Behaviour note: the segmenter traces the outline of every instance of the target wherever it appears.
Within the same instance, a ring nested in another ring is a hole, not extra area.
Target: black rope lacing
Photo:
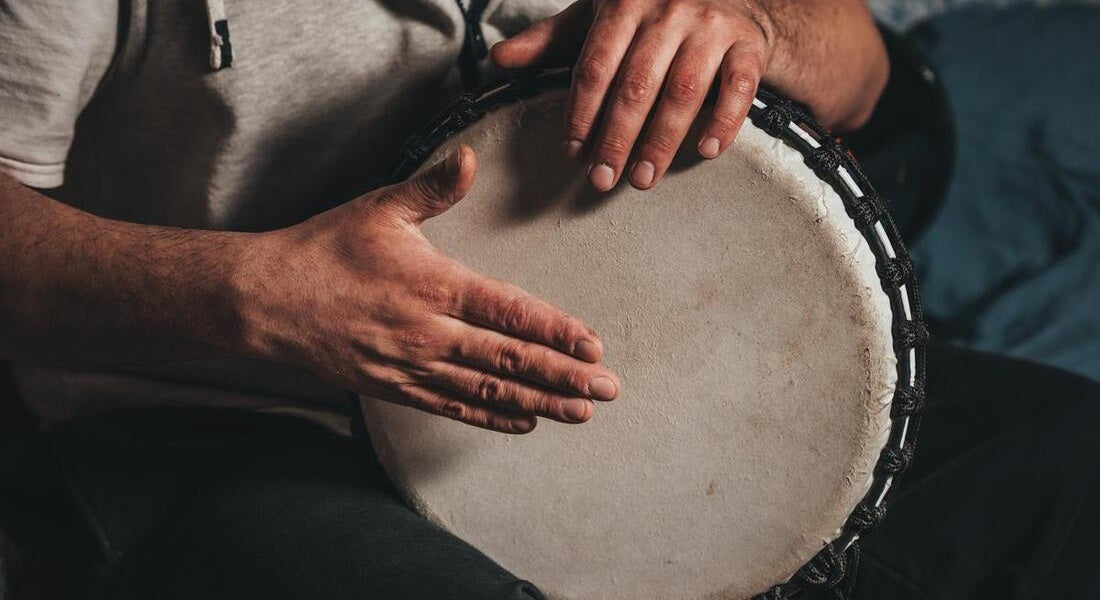
[[[894,349],[898,359],[898,382],[891,405],[892,437],[881,452],[874,472],[879,476],[845,523],[841,537],[829,543],[786,583],[779,584],[756,596],[754,600],[790,600],[809,588],[825,591],[838,600],[850,599],[861,558],[858,538],[878,525],[886,515],[885,482],[901,475],[912,463],[920,414],[925,402],[923,348],[929,333],[921,318],[920,304],[911,262],[879,198],[856,163],[829,134],[814,122],[807,110],[762,88],[757,94],[767,107],[752,107],[749,117],[758,127],[798,150],[815,173],[834,188],[876,257],[876,269],[882,288],[895,308],[893,328]],[[444,141],[491,110],[542,91],[566,86],[571,75],[568,71],[516,73],[508,83],[487,88],[480,93],[463,94],[415,136],[410,138],[389,178],[390,183],[405,179]],[[891,257],[872,229],[880,223],[894,252]],[[843,167],[857,185],[862,195],[855,194],[840,178],[838,168]],[[908,320],[900,309],[903,285],[912,317]],[[820,145],[815,147],[790,129],[793,123]],[[906,356],[915,349],[917,360],[911,363]],[[903,442],[897,432],[903,428],[909,432]],[[464,15],[474,15],[474,2],[468,11],[464,8]],[[898,425],[904,419],[907,427]]]

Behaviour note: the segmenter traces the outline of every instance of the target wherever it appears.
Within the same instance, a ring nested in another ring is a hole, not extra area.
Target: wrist
[[[297,348],[301,346],[293,332],[293,327],[304,319],[293,312],[301,309],[301,303],[292,287],[306,276],[295,268],[293,259],[300,252],[301,244],[294,243],[293,228],[249,235],[242,245],[230,282],[230,310],[237,324],[230,348],[235,355],[275,362],[296,364]]]

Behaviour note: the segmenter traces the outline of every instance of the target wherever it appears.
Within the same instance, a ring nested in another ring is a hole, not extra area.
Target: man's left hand
[[[810,106],[827,125],[859,124],[860,112],[873,105],[885,82],[884,53],[866,7],[857,0],[787,3],[779,7],[769,0],[579,0],[558,14],[493,47],[492,58],[500,67],[517,68],[575,61],[571,88],[566,107],[565,153],[587,160],[589,181],[598,190],[609,191],[627,171],[630,183],[641,190],[651,188],[661,179],[691,128],[713,83],[717,80],[717,98],[712,112],[701,123],[698,137],[693,140],[700,155],[714,159],[732,143],[746,117],[761,79]],[[840,62],[849,71],[838,76],[825,66],[825,61]]]

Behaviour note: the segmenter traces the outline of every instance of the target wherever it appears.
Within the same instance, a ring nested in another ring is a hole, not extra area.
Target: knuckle
[[[474,396],[479,400],[486,403],[494,403],[499,402],[503,399],[504,393],[504,385],[503,381],[490,375],[484,375],[479,378],[474,387]]]
[[[497,320],[499,324],[505,331],[512,332],[518,332],[526,329],[530,321],[530,312],[523,298],[516,297],[508,299],[498,309]]]
[[[694,16],[699,27],[716,27],[725,24],[728,20],[726,14],[722,11],[710,5],[704,5],[696,10]]]
[[[646,141],[646,146],[649,151],[662,159],[673,155],[677,149],[677,142],[668,132],[662,131],[652,131]]]
[[[562,375],[559,384],[565,389],[584,394],[587,393],[587,375],[576,369],[570,369]]]
[[[403,206],[402,195],[388,188],[378,192],[377,195],[372,196],[369,201],[359,203],[359,209],[356,216],[372,224],[380,224],[392,226],[402,223],[406,220],[400,207]]]
[[[557,347],[562,348],[568,348],[576,337],[579,337],[576,332],[578,327],[568,318],[563,314],[551,328],[548,341]]]
[[[670,77],[666,87],[665,96],[668,101],[679,107],[683,107],[695,104],[701,96],[702,86],[696,77],[692,75],[682,74],[675,74]]]
[[[634,108],[644,104],[651,99],[654,91],[654,84],[652,79],[648,74],[640,72],[627,72],[622,77],[619,83],[616,95],[617,102],[627,107]]]
[[[362,208],[368,210],[373,209],[379,206],[383,206],[391,204],[396,200],[399,195],[396,191],[396,185],[390,185],[370,193],[365,197],[367,201],[359,204]]]
[[[610,79],[611,71],[609,64],[605,59],[593,54],[581,58],[576,65],[574,69],[574,76],[580,84],[588,86],[598,86],[604,84]]]
[[[604,0],[601,4],[598,9],[599,20],[606,25],[611,26],[627,23],[637,22],[640,10],[643,8],[637,0]]]
[[[716,129],[724,133],[735,132],[740,122],[735,116],[728,112],[717,112],[713,114],[711,119]]]
[[[570,115],[565,126],[570,137],[576,139],[584,139],[592,128],[593,120],[589,117],[581,114],[577,111],[573,111]]]
[[[683,3],[677,2],[667,2],[659,5],[647,21],[655,25],[662,26],[671,25],[677,22],[682,16],[684,12],[683,7]]]
[[[485,346],[482,342],[476,341],[470,336],[459,336],[451,340],[445,349],[447,358],[463,361],[468,361],[482,355],[488,354],[482,350]]]
[[[619,135],[605,134],[599,145],[599,149],[597,155],[603,157],[617,157],[626,156],[631,151],[631,144],[623,137]]]
[[[725,84],[730,93],[740,98],[751,97],[755,91],[758,82],[758,78],[756,74],[747,70],[739,69],[732,71],[725,76]]]
[[[468,424],[483,428],[490,429],[494,429],[494,412],[480,408],[472,407],[468,407],[463,421]]]
[[[422,202],[427,206],[432,207],[442,204],[445,194],[434,178],[421,176],[415,178],[409,182],[407,192],[410,192],[414,198]]]
[[[463,310],[485,317],[491,317],[498,308],[494,303],[496,296],[489,281],[478,276],[459,291],[455,291],[455,297],[460,300],[460,304]]]
[[[547,415],[560,413],[560,403],[554,397],[547,393],[539,391],[535,393],[527,400],[525,408],[531,412]]]
[[[468,413],[466,405],[457,401],[449,400],[443,402],[438,408],[439,414],[455,420],[466,420],[468,417]]]
[[[540,408],[541,414],[557,416],[559,419],[563,418],[567,418],[565,404],[566,399],[561,397],[547,395],[543,401],[542,405]]]
[[[506,342],[498,351],[496,365],[500,371],[508,373],[521,373],[526,369],[528,361],[526,354],[520,342]]]

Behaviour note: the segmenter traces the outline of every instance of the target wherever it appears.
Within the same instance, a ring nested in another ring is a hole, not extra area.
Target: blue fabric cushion
[[[1100,58],[1100,9],[1082,6],[1054,8],[969,9],[936,17],[910,33],[937,67],[946,88],[957,128],[957,163],[944,205],[929,229],[911,246],[919,270],[923,296],[936,335],[955,343],[1054,365],[1100,380]]]

